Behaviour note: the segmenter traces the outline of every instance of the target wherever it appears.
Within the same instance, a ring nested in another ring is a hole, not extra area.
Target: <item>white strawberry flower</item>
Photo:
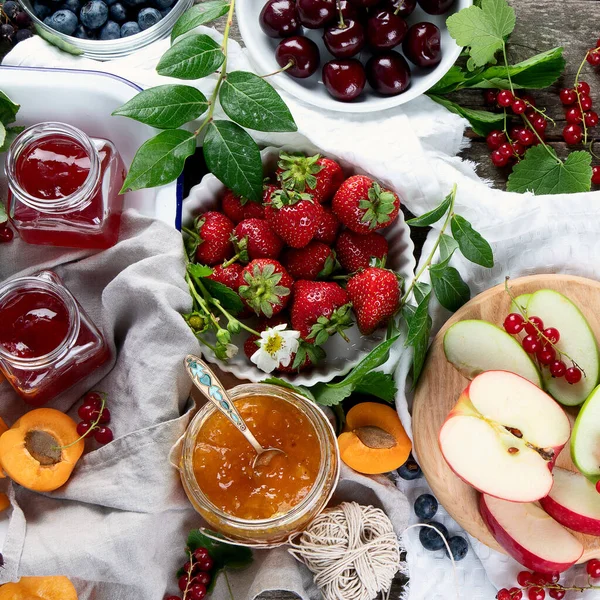
[[[229,343],[227,343],[225,348],[225,352],[227,356],[228,359],[232,358],[237,355],[239,349],[236,345]]]
[[[272,328],[268,328],[260,334],[259,347],[255,353],[251,356],[251,361],[261,370],[267,373],[274,371],[279,365],[288,366],[292,359],[292,355],[298,351],[300,332],[293,330],[286,330],[287,324],[281,324]]]

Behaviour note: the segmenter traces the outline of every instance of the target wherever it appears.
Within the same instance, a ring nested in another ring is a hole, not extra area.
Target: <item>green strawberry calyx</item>
[[[292,206],[302,201],[306,201],[313,202],[313,198],[310,194],[297,192],[293,190],[286,189],[284,186],[282,189],[275,190],[271,195],[270,202],[271,206],[277,209],[280,209],[286,206]]]
[[[320,346],[301,340],[292,365],[292,369],[300,369],[304,364],[308,356],[310,364],[314,366],[323,361],[326,355],[325,351]]]
[[[238,291],[241,296],[256,314],[262,314],[269,318],[273,316],[273,306],[281,305],[281,298],[288,296],[290,293],[290,289],[279,284],[283,274],[275,271],[275,265],[267,264],[262,267],[258,265],[253,266],[252,272],[246,271],[243,276],[245,284],[240,286]]]
[[[361,199],[358,204],[359,208],[366,210],[361,219],[361,223],[368,225],[370,229],[374,229],[379,225],[387,223],[391,220],[390,215],[395,211],[395,202],[396,198],[394,193],[387,190],[383,190],[377,182],[373,182],[368,192],[368,199]]]
[[[348,303],[335,309],[329,317],[323,316],[318,317],[317,321],[312,327],[307,339],[314,340],[314,344],[319,346],[326,342],[331,335],[338,333],[343,337],[345,341],[349,343],[350,341],[343,331],[353,325],[351,314],[352,303]]]
[[[282,172],[280,177],[286,187],[297,192],[303,192],[309,189],[314,190],[317,185],[317,179],[315,176],[324,168],[316,162],[322,157],[318,154],[308,157],[300,153],[288,153],[282,152],[279,158],[278,165]]]

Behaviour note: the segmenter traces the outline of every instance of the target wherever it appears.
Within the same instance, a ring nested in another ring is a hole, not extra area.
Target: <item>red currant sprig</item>
[[[77,431],[81,438],[87,437],[93,433],[96,442],[100,444],[106,444],[111,442],[114,438],[113,432],[107,425],[110,423],[111,417],[109,409],[105,407],[106,399],[106,393],[92,391],[87,393],[83,399],[83,403],[78,410],[78,415],[82,420],[77,426]]]
[[[188,555],[189,559],[183,567],[184,574],[179,577],[178,586],[183,596],[168,596],[164,600],[203,600],[207,593],[207,589],[210,584],[212,579],[211,572],[214,567],[214,562],[206,548],[200,547],[193,551],[188,550]]]

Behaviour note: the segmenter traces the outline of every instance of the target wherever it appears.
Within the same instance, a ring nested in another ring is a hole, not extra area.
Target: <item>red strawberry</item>
[[[322,242],[331,246],[335,242],[340,225],[340,222],[329,206],[323,206],[323,213],[321,221],[314,238],[314,240]]]
[[[383,259],[388,254],[388,243],[383,235],[376,233],[372,233],[365,235],[358,234],[350,230],[344,230],[340,235],[336,244],[336,254],[341,265],[347,272],[352,273],[357,271],[362,268],[367,268],[370,264],[371,258]]]
[[[306,247],[299,249],[295,249],[291,248],[284,251],[281,261],[291,276],[296,280],[315,280],[318,278],[327,278],[332,272],[335,266],[335,252],[328,246],[320,242],[312,241]]]
[[[213,273],[207,277],[210,279],[219,282],[237,292],[241,281],[241,273],[244,267],[238,263],[233,263],[225,267],[218,265],[213,268]]]
[[[273,231],[265,219],[250,218],[240,222],[235,228],[234,233],[239,254],[241,259],[245,261],[261,258],[268,258],[277,259],[283,247],[283,242]]]
[[[347,292],[353,305],[353,309],[357,318],[357,322],[359,329],[363,335],[369,335],[380,326],[385,324],[398,309],[400,305],[400,289],[398,280],[395,274],[390,270],[374,267],[370,267],[352,276],[347,285]]]
[[[261,203],[254,202],[235,194],[232,190],[227,190],[222,200],[222,211],[236,224],[246,219],[255,218],[264,219],[264,208]]]
[[[380,185],[365,175],[356,175],[347,179],[340,187],[336,193],[332,202],[332,208],[337,217],[350,229],[358,233],[366,234],[388,226],[396,219],[400,206],[400,199],[395,193],[389,190],[382,189]]]
[[[330,336],[337,332],[348,341],[343,331],[352,325],[348,293],[336,283],[330,282],[317,282],[300,280],[294,284],[294,298],[291,310],[291,322],[294,329],[300,332],[301,338],[317,345],[323,344]]]
[[[222,213],[214,211],[209,211],[198,217],[195,221],[195,227],[198,234],[191,234],[191,246],[197,245],[195,251],[196,262],[208,265],[214,265],[223,262],[234,255],[234,250],[233,245],[230,239],[234,226],[231,220]]]
[[[265,208],[267,222],[276,234],[288,245],[294,248],[301,248],[307,245],[314,237],[322,219],[323,208],[308,195],[286,190],[276,190],[271,196],[269,202]]]
[[[239,290],[240,295],[249,307],[258,315],[263,315],[269,318],[281,312],[289,302],[292,289],[293,280],[282,265],[277,261],[270,259],[255,259],[244,268],[241,274],[241,284]]]
[[[310,193],[317,202],[322,203],[330,200],[344,180],[344,174],[339,164],[331,159],[322,157],[318,155],[308,157],[300,153],[291,154],[282,152],[279,159],[277,173],[278,177],[286,188],[302,193]]]

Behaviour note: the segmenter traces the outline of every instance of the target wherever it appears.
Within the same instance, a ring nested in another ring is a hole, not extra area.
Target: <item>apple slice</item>
[[[560,332],[560,339],[557,345],[558,350],[571,357],[583,370],[585,375],[580,382],[574,385],[569,384],[565,378],[553,378],[548,369],[543,369],[544,385],[549,394],[562,404],[570,406],[582,404],[597,385],[600,372],[600,361],[597,344],[593,333],[586,319],[579,309],[567,298],[554,290],[544,289],[532,294],[527,306],[528,317],[537,316],[541,318],[545,327],[554,327]],[[565,356],[564,360],[567,366],[572,366]]]
[[[508,554],[525,567],[536,572],[545,573],[563,572],[575,564],[582,556],[584,548],[578,540],[538,506],[532,503],[515,503],[502,500],[483,494],[480,499],[480,513],[492,535]]]
[[[600,481],[600,385],[590,395],[581,408],[574,425],[571,443],[571,456],[579,471],[593,483]]]
[[[510,313],[521,314],[527,310],[527,305],[532,294],[522,294],[515,298],[515,300],[511,302],[510,309]]]
[[[464,481],[484,493],[515,502],[532,502],[548,495],[553,483],[551,471],[556,457],[569,438],[570,430],[569,420],[562,409],[552,398],[526,379],[505,371],[488,371],[477,376],[463,392],[442,426],[439,437],[441,451],[450,468]]]
[[[519,341],[498,327],[486,321],[480,320],[465,320],[457,323],[450,327],[444,337],[444,349],[447,360],[464,376],[470,379],[483,372],[493,370],[503,370],[518,374],[541,388],[542,382],[540,373],[528,354],[523,349]]]
[[[553,518],[561,524],[575,531],[600,537],[600,494],[595,490],[595,485],[586,479],[582,474],[555,467],[553,472],[554,478],[554,484],[548,496],[539,501],[543,509]]]

